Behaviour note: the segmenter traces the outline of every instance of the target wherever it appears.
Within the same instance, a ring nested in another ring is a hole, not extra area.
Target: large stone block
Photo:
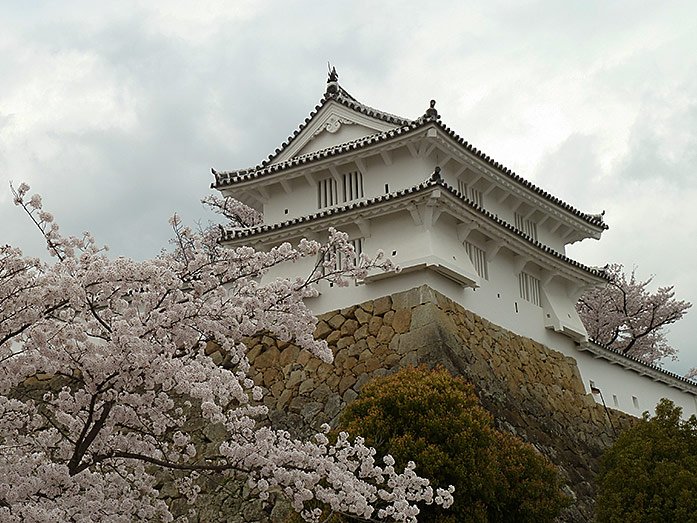
[[[361,340],[367,337],[369,333],[368,330],[368,325],[366,324],[362,324],[353,334],[354,338],[357,340]]]
[[[281,351],[278,360],[279,366],[285,366],[293,362],[297,361],[300,351],[298,347],[294,345],[289,345]]]
[[[383,325],[383,322],[381,317],[373,316],[369,322],[368,326],[368,330],[369,334],[375,336]]]
[[[392,325],[393,318],[395,313],[393,310],[388,310],[383,316],[383,324],[390,326]]]
[[[373,301],[374,307],[373,314],[378,316],[382,316],[391,309],[392,305],[392,301],[390,296],[386,296],[377,299]]]
[[[356,377],[351,374],[345,374],[341,379],[339,383],[339,387],[338,389],[339,393],[343,395],[344,393],[356,383]]]
[[[341,334],[340,330],[334,330],[327,336],[326,341],[329,345],[336,344],[339,339],[341,338]]]
[[[371,315],[374,313],[374,305],[373,301],[369,301],[361,303],[359,307],[366,312]]]
[[[342,335],[349,336],[353,335],[357,329],[359,325],[357,321],[353,319],[347,319],[341,327],[341,331]]]
[[[392,320],[392,327],[396,333],[403,333],[408,331],[410,327],[411,323],[412,314],[411,309],[401,308],[395,311],[394,316]]]
[[[410,309],[424,303],[430,303],[435,301],[435,293],[427,286],[420,286],[422,287],[414,288],[408,291],[398,293],[392,296],[393,309],[397,310],[401,308]]]
[[[326,337],[333,329],[326,321],[320,320],[315,328],[314,335],[316,339],[322,339]]]
[[[339,329],[343,324],[345,321],[345,317],[340,314],[335,314],[329,319],[327,323],[334,329]]]
[[[372,316],[373,315],[360,308],[359,308],[354,311],[354,316],[359,323],[360,325],[364,324],[368,322]]]
[[[331,419],[335,418],[340,412],[344,405],[342,400],[340,396],[336,394],[331,394],[333,395],[328,396],[324,403],[324,407],[323,412]]]
[[[263,352],[262,352],[255,357],[253,364],[257,369],[261,369],[269,367],[276,364],[280,355],[278,349],[274,346],[268,348]]]
[[[352,306],[347,308],[341,309],[340,313],[344,318],[351,319],[355,317],[354,314],[357,307],[358,306]]]
[[[376,340],[380,343],[387,343],[391,340],[395,333],[391,326],[386,325],[382,325],[377,333]]]
[[[336,347],[338,351],[340,351],[345,349],[349,347],[355,343],[355,340],[353,336],[345,336],[341,338],[336,342]]]
[[[432,347],[438,339],[439,332],[435,325],[425,325],[417,328],[413,328],[409,331],[399,336],[398,351],[401,354],[405,354],[408,352],[415,351],[423,347]]]

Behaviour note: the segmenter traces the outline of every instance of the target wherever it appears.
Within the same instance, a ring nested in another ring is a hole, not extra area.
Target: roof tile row
[[[602,344],[595,340],[591,339],[590,342],[594,345],[612,353],[617,356],[632,361],[650,369],[660,372],[672,378],[692,386],[697,386],[697,382],[686,377],[665,369],[655,364],[647,362],[639,358],[622,352],[607,345]],[[591,347],[590,350],[598,354],[598,351],[594,351]]]
[[[443,132],[467,150],[510,178],[516,183],[539,195],[569,212],[593,225],[607,229],[608,227],[604,222],[601,215],[588,214],[581,211],[523,178],[471,145],[443,123],[440,119],[434,116],[425,116],[394,129],[369,135],[358,139],[303,155],[292,158],[286,161],[270,165],[264,165],[233,171],[212,171],[216,180],[212,187],[221,188],[286,170],[292,168],[339,155],[349,151],[356,150],[403,135],[421,128],[430,123],[437,125]]]
[[[569,258],[546,245],[542,244],[520,230],[491,213],[464,195],[441,179],[438,169],[431,178],[419,184],[406,189],[375,197],[348,203],[344,205],[332,207],[312,214],[272,224],[267,224],[245,229],[229,229],[224,231],[221,241],[230,241],[237,238],[250,237],[260,234],[283,229],[297,224],[306,223],[325,217],[337,215],[354,209],[370,207],[376,204],[424,191],[434,187],[439,186],[443,188],[488,219],[522,238],[540,250],[595,276],[607,279],[604,270],[589,267]]]

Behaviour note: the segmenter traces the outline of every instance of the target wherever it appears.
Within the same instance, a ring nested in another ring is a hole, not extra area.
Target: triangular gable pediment
[[[284,162],[292,158],[342,144],[376,133],[390,130],[398,127],[398,125],[365,115],[332,100],[321,108],[293,141],[275,157],[271,164]]]

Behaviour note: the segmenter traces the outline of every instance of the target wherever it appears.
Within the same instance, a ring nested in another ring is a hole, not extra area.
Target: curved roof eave
[[[294,157],[283,162],[233,171],[212,171],[216,179],[210,188],[221,189],[260,178],[282,173],[288,170],[321,161],[342,154],[363,149],[392,139],[396,139],[424,126],[425,122],[417,120],[406,125],[385,131],[378,132],[340,144],[309,153]]]
[[[280,173],[290,169],[320,161],[351,151],[357,151],[415,131],[432,123],[461,148],[504,175],[513,182],[602,230],[608,229],[601,215],[584,213],[566,202],[542,189],[484,153],[465,140],[449,127],[443,123],[438,114],[432,107],[425,115],[415,120],[410,120],[374,109],[359,102],[336,83],[336,90],[332,93],[329,88],[321,101],[294,133],[278,149],[259,165],[253,167],[231,171],[218,171],[212,169],[215,180],[210,187],[216,189],[221,189],[258,178]],[[331,99],[349,108],[378,119],[398,125],[393,129],[369,135],[355,140],[289,159],[275,164],[271,163],[301,132]]]
[[[475,203],[448,184],[439,178],[432,177],[422,183],[407,189],[371,198],[346,203],[346,204],[325,209],[312,214],[273,224],[259,226],[247,229],[225,230],[220,241],[224,243],[243,238],[251,239],[255,237],[314,222],[325,218],[332,217],[360,209],[367,209],[374,206],[414,195],[438,187],[445,189],[449,194],[467,204],[469,207],[494,225],[505,229],[539,251],[584,272],[593,277],[602,281],[607,281],[607,277],[602,269],[591,268],[572,259],[539,242]]]
[[[640,359],[599,343],[591,339],[588,343],[579,347],[579,350],[592,352],[595,356],[620,365],[626,368],[634,371],[642,375],[646,375],[653,379],[657,379],[675,388],[679,389],[697,396],[697,383],[690,379],[651,363],[648,363]]]

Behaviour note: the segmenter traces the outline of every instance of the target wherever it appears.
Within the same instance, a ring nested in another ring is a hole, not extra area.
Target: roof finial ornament
[[[335,67],[328,62],[328,75],[326,93],[329,94],[335,94],[339,92],[338,81],[339,77]]]
[[[440,116],[435,108],[436,102],[435,100],[431,100],[429,106],[429,107],[426,111],[424,117],[427,118],[437,119]]]

